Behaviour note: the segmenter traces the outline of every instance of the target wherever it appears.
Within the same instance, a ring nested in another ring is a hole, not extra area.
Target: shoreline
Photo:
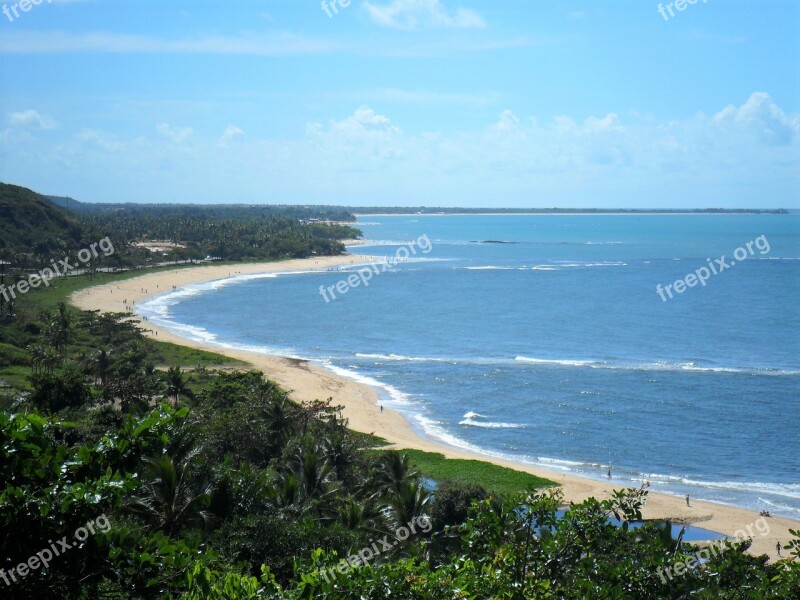
[[[221,347],[181,337],[162,327],[157,326],[133,313],[134,317],[145,330],[145,335],[157,340],[217,353],[248,363],[285,389],[293,400],[301,402],[333,398],[334,404],[343,406],[343,414],[352,429],[382,437],[398,448],[407,448],[440,453],[449,458],[476,459],[543,477],[559,484],[566,502],[580,502],[590,497],[605,499],[624,486],[549,470],[545,468],[501,459],[457,448],[419,436],[402,414],[387,407],[381,413],[378,393],[375,388],[332,372],[309,361]],[[68,301],[79,309],[106,312],[126,312],[126,307],[190,285],[247,275],[319,270],[367,263],[380,258],[347,254],[343,256],[296,259],[278,262],[207,265],[149,273],[130,279],[86,288],[72,294]],[[761,518],[757,512],[714,502],[691,500],[691,507],[686,507],[684,498],[650,491],[643,512],[645,518],[684,522],[733,537],[737,531],[745,531]],[[770,531],[767,535],[754,537],[750,552],[777,558],[776,543],[786,544],[791,537],[789,529],[800,529],[799,522],[779,515],[767,519]]]

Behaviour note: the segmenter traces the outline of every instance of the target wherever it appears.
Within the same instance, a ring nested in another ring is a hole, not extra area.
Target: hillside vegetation
[[[85,230],[79,219],[58,208],[44,197],[26,188],[0,183],[0,258],[19,262],[27,257],[44,256],[61,253],[81,247],[84,237]]]
[[[0,224],[3,236],[0,242],[0,258],[11,262],[19,270],[34,270],[107,237],[112,241],[115,251],[112,256],[102,256],[92,263],[92,269],[111,268],[136,268],[171,261],[202,260],[208,257],[224,260],[269,260],[340,254],[345,251],[341,240],[360,236],[360,232],[350,227],[322,222],[326,219],[354,219],[347,211],[322,207],[154,205],[91,205],[60,197],[45,197],[26,188],[0,183]],[[162,251],[152,252],[138,244],[155,240],[169,242]]]

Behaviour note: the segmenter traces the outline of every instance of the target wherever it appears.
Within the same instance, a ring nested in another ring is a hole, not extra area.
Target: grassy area
[[[479,460],[449,459],[442,454],[409,449],[404,449],[400,452],[408,454],[412,464],[425,476],[436,481],[450,480],[465,484],[477,484],[492,492],[508,494],[522,492],[531,488],[544,488],[558,486],[555,482],[526,473]]]
[[[121,281],[156,272],[194,267],[198,265],[172,265],[167,267],[151,268],[112,274],[101,273],[91,277],[85,275],[54,279],[48,287],[41,287],[19,297],[17,301],[17,310],[31,315],[41,313],[54,313],[61,301],[68,303],[69,298],[73,293],[89,287]],[[150,358],[157,367],[180,365],[184,367],[245,367],[246,363],[215,353],[164,342],[153,341],[148,344],[151,353]],[[18,347],[4,342],[14,329],[15,323],[0,325],[0,340],[0,380],[12,388],[19,390],[27,390],[29,386],[27,381],[32,369],[27,365],[27,354],[22,344]],[[101,347],[89,331],[80,331],[77,335],[78,346],[72,349],[73,353]]]
[[[385,439],[376,435],[359,432],[351,430],[356,440],[357,440],[366,448],[373,449],[377,449],[391,445],[391,443]]]
[[[157,353],[161,360],[158,366],[173,365],[179,365],[183,367],[238,367],[242,368],[246,367],[248,363],[219,354],[175,344],[164,342],[154,342],[155,344]]]

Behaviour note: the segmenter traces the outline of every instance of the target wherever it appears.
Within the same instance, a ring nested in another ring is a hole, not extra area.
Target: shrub
[[[74,365],[68,365],[51,373],[38,373],[31,375],[30,380],[33,390],[30,399],[40,409],[49,412],[57,412],[68,407],[77,407],[86,403],[91,396],[89,387],[87,384],[86,377],[80,369]]]

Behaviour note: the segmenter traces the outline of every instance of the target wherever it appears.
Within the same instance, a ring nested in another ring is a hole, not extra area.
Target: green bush
[[[313,521],[293,522],[279,515],[256,515],[227,521],[216,533],[217,543],[215,545],[224,557],[232,562],[246,561],[250,566],[251,574],[260,575],[262,565],[266,565],[281,583],[289,581],[293,575],[295,559],[310,556],[313,550],[320,548],[328,552],[334,551],[340,556],[348,556],[351,551],[361,548],[366,542],[358,533],[336,526],[323,527]]]
[[[77,366],[70,364],[51,373],[38,373],[31,375],[30,380],[33,390],[30,400],[40,409],[47,412],[57,412],[65,408],[81,406],[89,400],[91,395],[86,376]]]
[[[469,508],[474,501],[482,501],[489,497],[488,491],[481,486],[473,484],[466,484],[444,481],[435,492],[435,499],[431,513],[431,517],[435,531],[441,531],[447,526],[453,526],[462,524],[467,520]]]

